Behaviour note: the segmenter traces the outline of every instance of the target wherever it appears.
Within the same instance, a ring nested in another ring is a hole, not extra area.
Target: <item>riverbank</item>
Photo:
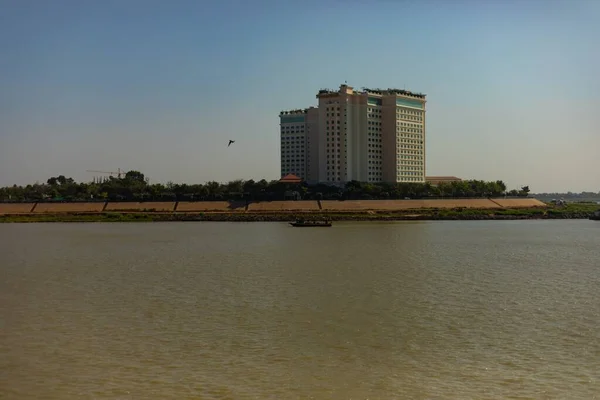
[[[114,212],[32,213],[4,215],[0,216],[0,223],[55,222],[158,222],[191,221],[254,222],[281,222],[290,221],[300,217],[307,219],[315,219],[326,218],[336,221],[413,221],[436,220],[515,220],[538,219],[587,219],[599,206],[592,204],[570,204],[562,207],[548,207],[488,209],[466,208],[442,209],[437,208],[397,210],[391,211],[315,211],[307,212],[285,211],[245,212],[188,212],[184,213],[172,212],[126,212]]]

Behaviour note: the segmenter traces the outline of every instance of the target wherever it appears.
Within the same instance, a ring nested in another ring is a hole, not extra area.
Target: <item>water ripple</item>
[[[0,278],[0,398],[179,399],[513,399],[597,398],[600,391],[600,302],[596,299],[600,280],[597,229],[587,221],[509,221],[505,222],[437,222],[375,224],[343,223],[326,230],[299,230],[278,223],[229,224],[225,223],[171,224],[61,224],[1,225]]]

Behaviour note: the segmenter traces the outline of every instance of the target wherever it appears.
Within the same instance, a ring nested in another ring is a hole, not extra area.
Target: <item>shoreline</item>
[[[518,209],[417,209],[397,211],[361,211],[339,212],[209,212],[197,213],[159,212],[130,212],[32,213],[12,214],[0,215],[0,223],[79,222],[229,222],[289,222],[297,218],[314,219],[328,218],[333,221],[367,221],[371,222],[408,221],[419,221],[502,220],[544,220],[567,219],[588,219],[593,211],[546,208],[520,208]]]

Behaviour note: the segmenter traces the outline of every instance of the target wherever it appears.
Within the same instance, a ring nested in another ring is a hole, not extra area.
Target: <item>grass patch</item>
[[[154,215],[141,213],[135,214],[111,213],[99,213],[95,214],[40,214],[18,215],[8,215],[0,216],[0,223],[29,223],[60,222],[149,222],[159,220]]]
[[[303,212],[282,212],[250,213],[234,212],[204,213],[174,213],[114,212],[92,213],[56,214],[28,214],[0,216],[0,223],[52,222],[150,222],[173,221],[220,221],[237,222],[290,221],[300,217],[309,218],[328,218],[339,221],[377,221],[410,220],[478,220],[501,219],[562,219],[589,218],[600,206],[590,203],[571,203],[564,206],[549,206],[545,208],[485,209],[458,208],[452,209],[438,209],[432,208],[399,210],[395,211],[369,211]]]

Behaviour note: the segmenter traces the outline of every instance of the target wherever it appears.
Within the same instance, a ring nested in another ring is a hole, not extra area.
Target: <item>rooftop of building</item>
[[[286,183],[301,183],[302,181],[302,179],[297,176],[293,174],[288,174],[280,179],[279,182]]]
[[[298,109],[284,110],[280,111],[279,115],[288,115],[307,114],[310,109],[315,108],[313,107],[309,107],[307,108],[302,109]]]
[[[316,97],[336,95],[344,92],[348,93],[349,92],[353,94],[362,94],[381,95],[379,96],[388,95],[398,95],[417,98],[421,99],[425,99],[426,94],[414,92],[409,91],[409,90],[393,88],[382,89],[376,88],[361,88],[362,91],[356,91],[351,87],[346,84],[340,85],[340,90],[326,89],[320,89],[317,94]]]
[[[420,93],[412,92],[408,90],[395,88],[381,89],[378,88],[374,89],[367,88],[363,88],[363,93],[381,95],[399,95],[424,99],[427,95]]]

